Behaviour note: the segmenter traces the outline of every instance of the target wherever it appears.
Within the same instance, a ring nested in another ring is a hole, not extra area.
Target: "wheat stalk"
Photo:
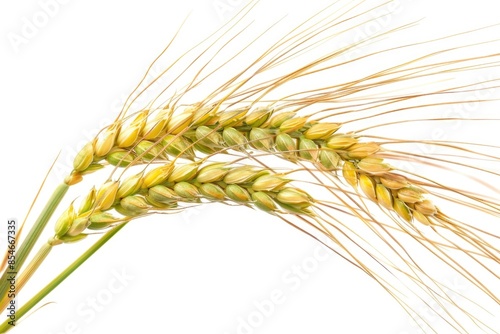
[[[442,198],[481,212],[498,215],[498,202],[466,190],[444,185],[418,174],[393,167],[390,161],[409,158],[428,165],[446,163],[453,167],[460,163],[451,156],[420,156],[388,148],[396,144],[404,145],[409,141],[367,134],[376,127],[390,125],[389,120],[353,129],[352,123],[437,105],[433,102],[405,106],[405,102],[422,99],[425,95],[449,97],[484,83],[495,84],[495,80],[468,84],[457,84],[442,90],[428,89],[424,91],[375,96],[358,96],[377,88],[447,73],[456,73],[496,66],[496,54],[446,61],[434,60],[431,54],[362,78],[327,87],[313,87],[309,90],[276,97],[275,92],[282,86],[334,68],[336,57],[351,48],[329,53],[323,58],[306,63],[290,74],[275,76],[273,70],[316,45],[315,37],[322,41],[322,32],[336,28],[337,21],[326,18],[306,22],[303,28],[274,46],[256,61],[256,70],[245,69],[207,94],[203,102],[186,101],[191,90],[208,80],[212,72],[199,71],[182,92],[168,97],[168,102],[160,102],[164,92],[136,113],[127,113],[133,104],[127,103],[119,117],[80,151],[74,162],[74,170],[65,181],[67,187],[80,182],[86,174],[97,172],[108,164],[116,167],[110,177],[136,167],[165,164],[158,168],[132,175],[122,181],[109,181],[103,188],[89,193],[78,211],[71,205],[56,224],[56,236],[50,240],[51,246],[63,242],[78,241],[86,235],[85,228],[113,228],[135,217],[158,211],[175,209],[179,202],[230,201],[243,205],[252,205],[283,218],[292,225],[314,237],[325,236],[330,239],[323,242],[371,276],[394,296],[409,313],[415,310],[404,300],[401,288],[381,271],[387,268],[404,283],[413,284],[418,298],[428,294],[440,306],[448,303],[463,312],[484,329],[489,328],[455,303],[439,281],[432,278],[410,254],[400,254],[406,249],[397,242],[399,233],[403,233],[420,246],[432,253],[445,264],[453,268],[498,304],[497,294],[453,258],[453,254],[462,253],[497,278],[498,250],[490,240],[498,237],[479,227],[448,216],[429,197]],[[303,173],[309,176],[306,184],[316,190],[306,193],[296,188],[283,188],[287,180],[272,174],[277,172],[265,161],[272,156],[291,164],[286,174]],[[452,141],[428,142],[430,146],[450,148],[452,154],[499,161],[497,156]],[[219,158],[235,163],[258,163],[259,167],[243,167],[230,170],[225,160],[198,170],[200,161]],[[363,228],[378,236],[385,246],[383,251],[371,245],[360,232]],[[441,316],[458,332],[465,331],[461,319],[450,314]],[[376,203],[386,210],[388,221],[379,219],[365,199]],[[266,182],[277,181],[276,188],[255,188],[261,178]],[[253,82],[255,77],[269,72],[271,79]],[[470,166],[470,170],[498,175],[484,168]],[[180,167],[172,167],[185,159],[195,160]],[[346,217],[357,219],[362,225],[347,223]],[[24,277],[28,279],[33,272],[30,266]],[[457,103],[446,98],[442,105]],[[353,191],[344,187],[343,182],[353,186]],[[369,254],[372,259],[364,259],[363,253]],[[107,210],[115,210],[119,215],[110,214]],[[337,104],[335,108],[327,106],[329,102]],[[429,228],[436,234],[426,235]],[[140,90],[132,98],[142,95]],[[342,130],[351,125],[351,131]]]

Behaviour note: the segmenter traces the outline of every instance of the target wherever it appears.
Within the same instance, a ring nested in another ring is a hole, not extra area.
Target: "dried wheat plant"
[[[499,333],[500,299],[500,195],[500,153],[495,91],[499,88],[500,45],[497,25],[485,22],[460,29],[424,32],[425,21],[398,19],[396,12],[424,6],[414,1],[336,1],[288,8],[288,17],[274,16],[266,19],[270,3],[256,0],[236,7],[217,7],[233,11],[220,28],[195,40],[185,36],[196,18],[187,18],[152,63],[120,108],[77,152],[66,170],[56,159],[36,199],[24,226],[19,216],[15,260],[11,265],[8,251],[2,261],[3,275],[0,282],[1,308],[8,310],[0,332],[26,333],[48,318],[60,319],[59,332],[68,333],[105,332],[95,321],[101,311],[118,312],[119,325],[105,317],[98,321],[121,331],[165,332],[169,322],[183,328],[177,332],[224,332],[228,333],[301,332],[331,333],[347,315],[360,322],[343,325],[342,333]],[[338,261],[321,265],[331,271],[291,277],[279,258],[290,253],[298,257],[308,242]],[[284,299],[290,309],[306,288],[291,296],[284,287],[294,281],[312,287],[323,279],[327,282],[316,291],[325,304],[313,302],[275,324]],[[208,310],[220,296],[207,282],[236,294],[228,306]],[[78,102],[68,106],[69,131],[82,128],[85,115],[74,116]],[[261,272],[243,285],[235,272],[249,266],[244,256]],[[78,301],[66,318],[52,309],[65,308],[58,294],[70,294]],[[97,281],[111,272],[106,264],[134,272],[116,277]],[[373,319],[372,307],[386,308],[392,312],[382,321]],[[16,322],[9,318],[10,289],[15,288]],[[61,170],[66,173],[59,186],[52,187],[51,175]],[[85,289],[90,280],[108,288],[93,293]],[[129,285],[123,277],[134,277],[128,296],[116,293]],[[258,281],[265,286],[281,279],[279,288],[254,288]],[[179,291],[183,297],[178,306],[167,298]],[[240,298],[256,300],[255,307],[237,303]],[[24,147],[22,157],[41,168]],[[355,280],[335,281],[352,270]],[[192,285],[214,290],[202,296]],[[338,297],[343,288],[360,295]],[[21,200],[27,203],[26,195],[33,190],[23,187]],[[152,296],[146,298],[127,302],[135,294]],[[315,314],[308,321],[300,320],[304,312]],[[271,258],[267,266],[257,266],[258,260]],[[185,266],[199,266],[203,269],[183,272]],[[10,272],[16,272],[15,285],[9,284]],[[68,290],[69,281],[82,288]],[[107,253],[106,262],[93,262]],[[121,301],[106,308],[113,298]],[[92,273],[78,280],[84,270]]]

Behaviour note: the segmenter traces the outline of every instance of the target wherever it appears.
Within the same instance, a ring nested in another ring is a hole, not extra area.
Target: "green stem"
[[[53,247],[53,246],[48,243],[45,243],[23,271],[19,277],[16,282],[15,289],[15,293],[18,294],[22,289],[27,282],[33,275],[43,262],[49,254]],[[6,294],[3,298],[0,303],[0,310],[4,310],[8,305],[11,299]]]
[[[7,277],[9,272],[18,272],[27,258],[55,210],[70,187],[67,183],[61,183],[55,190],[38,218],[26,237],[24,241],[16,252],[16,261],[12,268],[6,269],[0,279],[0,297],[4,297],[7,291],[8,287]]]
[[[122,223],[109,231],[105,234],[86,251],[41,290],[20,308],[16,312],[16,321],[22,317],[62,282],[82,264],[89,258],[112,237],[127,224],[126,223]],[[13,326],[9,324],[10,320],[9,318],[0,325],[0,333],[5,333],[12,329]]]

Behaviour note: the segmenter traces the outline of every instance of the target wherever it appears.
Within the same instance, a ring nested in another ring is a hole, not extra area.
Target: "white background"
[[[368,277],[334,255],[316,260],[319,264],[295,291],[283,278],[292,267],[310,261],[318,249],[318,244],[275,218],[244,208],[206,206],[183,214],[143,219],[128,226],[50,295],[44,302],[52,302],[22,322],[12,333],[68,334],[73,333],[203,333],[212,334],[259,333],[380,333],[389,334],[418,333],[399,306]],[[38,187],[54,158],[61,150],[61,157],[40,198],[39,204],[44,203],[68,166],[68,157],[94,133],[114,117],[123,98],[134,87],[149,63],[164,46],[191,9],[191,16],[186,25],[181,42],[188,46],[223,24],[233,11],[221,13],[215,5],[225,3],[228,9],[241,9],[243,1],[214,0],[170,1],[70,1],[60,5],[53,16],[24,44],[14,47],[8,36],[22,33],[22,26],[43,10],[42,1],[26,1],[0,4],[0,85],[2,158],[0,220],[15,217],[22,220]],[[496,2],[483,0],[471,2],[414,0],[400,2],[401,9],[391,25],[426,17],[416,31],[407,33],[431,36],[439,32],[444,34],[498,21]],[[90,243],[56,247],[43,272],[37,274],[18,300],[22,302]],[[256,19],[276,20],[286,13],[312,12],[322,6],[321,1],[293,2],[264,1],[260,4],[265,10]],[[258,327],[246,332],[236,331],[241,319],[247,319],[257,309],[254,303],[269,299],[274,290],[283,291],[283,300]],[[110,296],[108,286],[117,272],[126,272],[131,278],[119,293],[113,293],[92,319],[77,310],[88,310],[87,301],[91,298]],[[61,209],[90,186],[84,183],[71,190]]]

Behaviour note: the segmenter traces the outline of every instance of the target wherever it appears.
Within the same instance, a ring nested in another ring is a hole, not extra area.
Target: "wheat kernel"
[[[175,184],[174,188],[173,188],[176,194],[185,199],[196,199],[200,196],[198,188],[194,185],[190,183],[186,182],[180,182]]]
[[[347,161],[343,163],[342,173],[344,178],[351,186],[355,188],[357,185],[358,181],[356,169],[355,165],[351,162]]]
[[[171,189],[165,186],[161,185],[156,185],[149,189],[148,194],[153,200],[159,202],[164,203],[171,204],[175,202],[179,199],[179,196]]]
[[[104,132],[100,134],[97,138],[95,138],[93,143],[94,147],[94,153],[96,157],[102,157],[108,154],[115,144],[115,142],[119,128],[119,124],[115,123],[107,128]]]
[[[343,150],[348,148],[359,142],[356,138],[346,135],[338,135],[331,137],[327,142],[327,147],[332,149],[335,150]]]
[[[370,143],[358,143],[353,145],[349,147],[347,152],[347,156],[352,159],[363,159],[372,155],[378,152],[380,149],[379,145],[373,142],[368,142]]]
[[[321,148],[319,154],[319,161],[323,168],[329,171],[336,170],[338,167],[340,163],[341,157],[335,152],[329,149]]]
[[[362,173],[359,177],[359,185],[360,187],[367,197],[376,202],[377,200],[374,180],[370,177]]]
[[[73,162],[73,166],[74,170],[80,172],[84,171],[87,167],[89,167],[93,160],[94,156],[93,146],[91,143],[87,143],[78,153],[75,158]]]
[[[372,174],[378,174],[385,173],[391,170],[392,169],[387,162],[386,164],[382,158],[368,157],[363,159],[356,164],[359,169]]]
[[[201,183],[209,183],[222,181],[228,172],[227,168],[223,168],[224,165],[225,167],[225,163],[216,163],[202,168],[198,173],[196,180]]]
[[[420,201],[423,199],[422,196],[421,192],[415,189],[416,188],[406,187],[408,188],[403,188],[398,190],[397,193],[397,197],[406,203],[415,203]]]
[[[107,161],[112,165],[120,167],[126,167],[128,166],[135,160],[136,156],[131,152],[127,150],[116,148],[111,151],[111,152],[106,158]]]
[[[115,217],[110,213],[106,212],[97,212],[95,213],[94,213],[89,217],[90,223],[88,227],[90,229],[103,229],[108,227],[111,225],[120,221],[121,220]]]
[[[317,123],[312,125],[309,129],[304,132],[304,136],[309,139],[312,140],[323,139],[327,139],[331,137],[333,133],[335,133],[341,126],[341,124],[337,123]]]
[[[421,223],[425,225],[431,225],[431,223],[427,217],[422,213],[418,211],[414,210],[412,213],[414,218]]]
[[[228,127],[223,130],[222,137],[225,142],[227,146],[232,146],[231,148],[235,149],[236,150],[245,150],[245,146],[247,142],[246,138],[242,133],[231,127]]]
[[[139,156],[146,161],[155,160],[153,159],[163,158],[162,152],[162,148],[160,144],[149,141],[143,140],[138,143],[134,148],[134,149],[138,156]]]
[[[186,110],[185,112],[178,114],[172,116],[167,124],[166,129],[166,131],[170,134],[176,135],[179,134],[185,130],[188,126],[192,120],[194,115],[193,114],[192,110]]]
[[[273,109],[269,107],[265,106],[266,107],[261,107],[257,108],[246,116],[245,119],[245,123],[253,127],[258,127],[265,123],[273,112]]]
[[[134,120],[133,120],[129,126],[124,129],[122,128],[117,137],[116,142],[116,146],[122,148],[126,148],[132,146],[136,141],[145,124],[146,119],[149,112],[146,109],[138,114]]]
[[[387,174],[382,177],[380,177],[380,180],[382,184],[386,187],[390,189],[397,190],[408,186],[409,184],[405,177],[395,174]]]
[[[122,208],[126,210],[129,214],[127,215],[140,215],[146,213],[151,209],[151,205],[147,202],[143,196],[139,195],[132,195],[121,199],[120,204]]]
[[[420,202],[415,203],[415,209],[426,216],[431,216],[437,213],[437,209],[433,203],[429,200],[428,201],[427,199]]]
[[[79,217],[74,220],[69,229],[65,234],[65,235],[72,236],[76,236],[82,233],[90,224],[90,220],[86,217]]]
[[[279,175],[272,174],[270,175],[263,175],[259,177],[253,182],[252,187],[253,190],[258,192],[267,191],[273,192],[281,190],[290,180],[287,179]]]
[[[141,133],[143,139],[148,140],[152,140],[160,136],[160,135],[165,129],[168,122],[168,116],[170,113],[170,109],[162,109],[156,116],[153,120],[148,121],[145,125]]]
[[[199,108],[196,108],[194,113],[193,120],[191,126],[192,127],[203,125],[216,113],[215,105],[211,105],[209,106],[203,106]]]
[[[253,128],[250,132],[249,135],[250,141],[250,145],[257,149],[265,151],[269,151],[273,144],[272,136],[272,132],[270,130],[266,129],[257,128]]]
[[[307,207],[311,205],[311,197],[305,192],[295,188],[284,188],[278,192],[276,199],[280,202],[297,208],[302,209]]]
[[[226,194],[223,189],[219,186],[215,184],[211,183],[205,183],[200,185],[199,190],[201,194],[215,200],[223,200],[226,196]]]
[[[393,208],[393,197],[391,191],[388,189],[382,184],[376,184],[376,196],[378,203],[389,210]]]
[[[174,157],[179,157],[191,160],[194,160],[195,154],[190,142],[185,138],[181,136],[179,137],[172,135],[166,135],[164,139],[161,142],[161,146],[163,146],[168,154]]]
[[[225,191],[226,195],[231,199],[238,202],[248,202],[252,199],[251,198],[247,190],[235,184],[230,184],[226,186]]]
[[[259,192],[256,192],[252,193],[251,197],[254,202],[253,204],[258,208],[266,212],[272,212],[277,210],[277,208],[276,204],[272,198],[267,194],[264,192],[257,191]]]
[[[55,234],[58,238],[61,237],[67,233],[76,217],[75,211],[74,210],[73,203],[71,203],[68,208],[63,213],[56,222],[55,225],[54,230],[55,228]]]
[[[399,199],[395,198],[393,208],[399,216],[403,218],[405,221],[410,222],[412,219],[412,215],[410,210],[406,204],[402,201]]]
[[[83,214],[91,210],[94,206],[96,198],[96,192],[95,187],[92,187],[92,188],[85,198],[81,203],[78,212],[79,215]]]
[[[297,145],[296,140],[286,133],[280,133],[276,138],[276,149],[284,153],[288,153],[285,155],[290,157],[294,156],[297,150]]]
[[[274,114],[269,121],[269,127],[274,128],[279,128],[285,121],[290,119],[296,116],[296,113],[294,112],[281,112],[283,113]]]
[[[237,167],[230,170],[224,178],[224,182],[228,184],[239,184],[248,183],[253,181],[260,176],[269,173],[266,171],[257,171],[254,167],[248,166],[243,166],[241,167]]]
[[[300,129],[305,125],[307,121],[307,117],[297,117],[289,119],[288,119],[283,122],[279,127],[280,132],[284,133],[288,133],[296,131]]]
[[[299,156],[304,159],[306,160],[315,161],[318,159],[319,152],[318,147],[315,142],[310,139],[304,138],[306,137],[301,137],[299,140]]]
[[[194,178],[196,175],[198,171],[198,164],[196,163],[189,163],[191,164],[186,164],[175,168],[171,174],[168,178],[169,183],[170,182],[177,182],[188,181]]]
[[[148,172],[146,174],[143,178],[142,188],[146,188],[147,189],[159,184],[166,182],[171,175],[174,169],[174,164],[170,163],[165,165],[155,168]]]
[[[244,120],[245,116],[249,110],[249,107],[243,107],[236,110],[230,111],[228,111],[221,113],[218,121],[219,125],[220,128],[232,126],[237,126],[241,125],[243,120]]]
[[[113,204],[116,198],[117,191],[119,186],[119,181],[108,181],[97,191],[95,204],[95,208],[103,211],[109,209]]]
[[[120,182],[120,185],[117,192],[117,198],[123,198],[135,193],[141,188],[143,182],[142,178],[143,174],[142,172],[131,176]]]
[[[196,129],[196,137],[200,144],[204,145],[210,148],[215,147],[219,147],[223,141],[221,134],[214,130],[206,126],[201,126]]]

